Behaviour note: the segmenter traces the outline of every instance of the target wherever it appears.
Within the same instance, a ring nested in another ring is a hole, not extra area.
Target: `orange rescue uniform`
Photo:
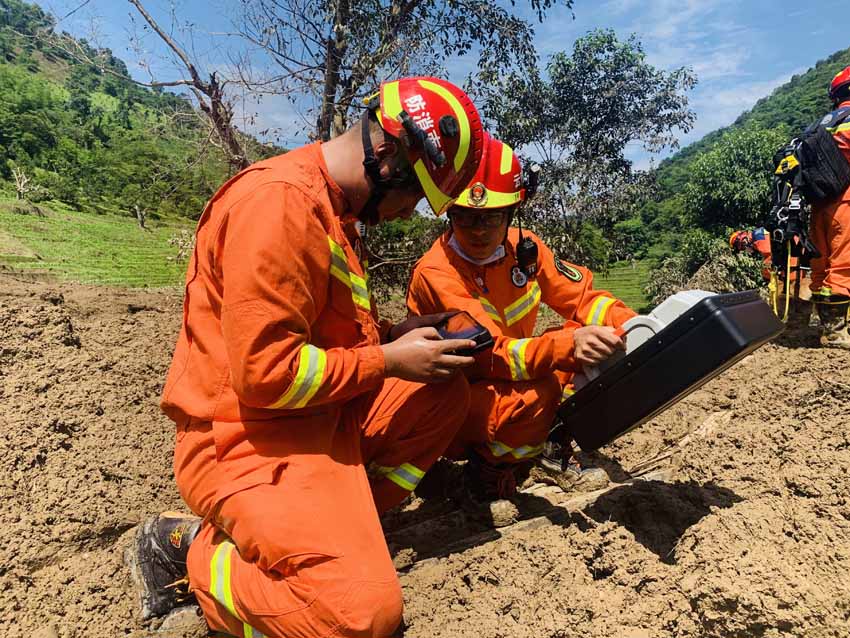
[[[469,388],[461,374],[448,384],[423,385],[386,377],[380,334],[389,327],[378,323],[365,274],[342,220],[348,207],[342,192],[328,175],[319,143],[253,165],[226,183],[208,204],[198,225],[196,247],[188,268],[182,328],[162,397],[162,408],[177,424],[174,472],[182,498],[205,522],[188,555],[189,580],[211,629],[241,636],[389,636],[401,622],[401,589],[382,534],[378,513],[400,502],[415,486],[457,432],[468,408]]]
[[[823,295],[839,295],[850,296],[850,187],[841,196],[827,203],[814,206],[811,222],[810,238],[821,254],[820,258],[811,260],[811,280],[810,289]],[[830,130],[846,158],[850,161],[850,119]],[[838,108],[850,108],[850,101],[844,101]]]
[[[493,349],[477,355],[475,365],[469,369],[472,399],[469,417],[446,453],[460,459],[471,446],[485,458],[495,462],[521,462],[540,454],[561,399],[572,392],[572,378],[581,367],[574,361],[574,329],[589,325],[619,327],[636,313],[609,293],[592,287],[592,273],[587,269],[556,259],[550,249],[532,233],[525,231],[538,245],[537,278],[528,281],[518,270],[514,248],[518,242],[518,229],[509,227],[505,258],[483,266],[474,264],[460,256],[450,245],[451,231],[445,233],[417,263],[409,284],[407,303],[410,314],[422,314],[465,309],[495,337]],[[545,303],[565,319],[564,325],[533,337],[540,301]]]

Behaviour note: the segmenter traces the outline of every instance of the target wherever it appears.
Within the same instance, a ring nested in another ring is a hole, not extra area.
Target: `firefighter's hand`
[[[412,330],[423,327],[432,327],[436,326],[446,319],[456,314],[459,311],[452,311],[440,313],[412,316],[405,320],[391,327],[388,335],[389,341],[394,341]]]
[[[575,330],[574,335],[575,352],[574,356],[577,363],[584,365],[596,365],[607,359],[618,350],[625,350],[625,343],[621,337],[615,334],[615,328],[603,326],[586,326]]]
[[[434,327],[425,327],[411,330],[394,341],[381,346],[384,351],[386,375],[416,382],[425,382],[444,381],[450,379],[458,369],[474,364],[474,357],[452,355],[451,351],[474,347],[476,342],[466,339],[442,339]]]

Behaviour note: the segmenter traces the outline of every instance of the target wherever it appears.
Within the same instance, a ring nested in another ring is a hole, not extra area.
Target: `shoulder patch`
[[[572,266],[567,264],[563,261],[561,259],[555,258],[555,265],[557,270],[563,275],[574,282],[579,282],[583,279],[583,275],[579,270]]]

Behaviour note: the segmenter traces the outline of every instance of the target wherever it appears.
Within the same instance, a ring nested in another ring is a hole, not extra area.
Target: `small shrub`
[[[724,240],[716,238],[712,239],[703,231],[696,231],[687,241],[683,242],[682,252],[664,260],[658,268],[652,271],[649,282],[644,290],[653,307],[671,295],[682,290],[699,289],[719,293],[731,292],[756,288],[763,285],[762,266],[760,259],[744,254],[733,254]]]

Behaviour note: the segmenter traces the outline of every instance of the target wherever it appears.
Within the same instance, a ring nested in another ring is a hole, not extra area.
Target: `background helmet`
[[[831,100],[835,101],[839,99],[839,95],[842,91],[847,92],[847,89],[850,88],[850,65],[837,74],[832,81],[829,90],[829,96]]]
[[[753,239],[751,231],[739,230],[732,233],[729,240],[730,247],[736,252],[740,252],[746,250],[752,245]]]
[[[522,176],[522,170],[518,159],[510,146],[494,138],[485,132],[483,155],[478,170],[467,187],[453,205],[467,208],[488,209],[514,206],[525,199]]]
[[[407,152],[408,160],[434,213],[439,215],[447,210],[473,177],[481,160],[484,142],[483,126],[476,108],[465,92],[451,83],[432,77],[413,77],[386,82],[381,85],[376,115],[381,126],[387,133],[400,140]]]

